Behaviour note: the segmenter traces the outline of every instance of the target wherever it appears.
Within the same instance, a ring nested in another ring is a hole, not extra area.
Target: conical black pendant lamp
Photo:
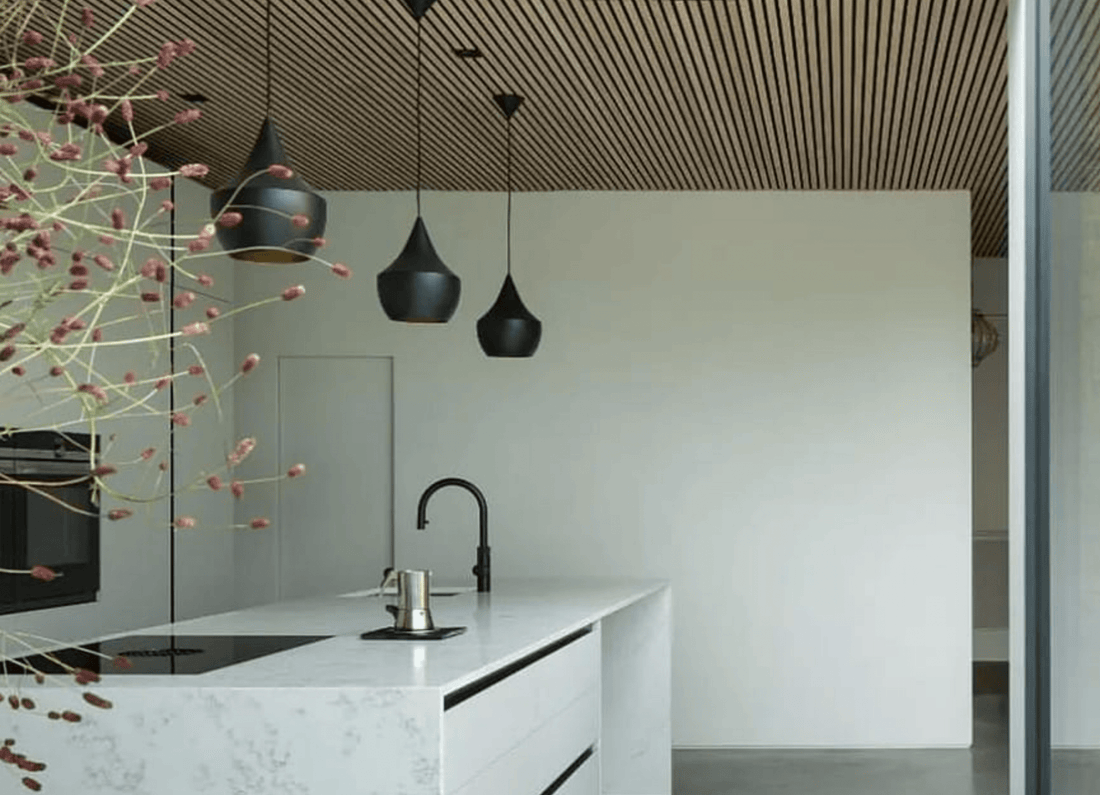
[[[326,223],[326,201],[295,173],[289,178],[280,178],[267,172],[268,167],[276,164],[291,167],[271,116],[272,94],[271,43],[271,0],[267,1],[266,8],[266,118],[244,167],[229,184],[211,195],[210,205],[213,216],[224,210],[241,213],[242,221],[231,227],[216,226],[219,243],[236,259],[264,263],[304,262],[318,249],[313,239],[323,236]],[[305,225],[297,226],[294,221],[302,222],[300,216],[306,217]],[[243,188],[236,189],[247,180]],[[225,206],[232,198],[232,205]]]
[[[415,323],[443,323],[450,319],[459,303],[461,283],[459,277],[449,270],[436,253],[421,215],[420,193],[421,189],[422,141],[421,129],[422,19],[435,0],[405,0],[406,5],[417,23],[416,106],[416,186],[417,218],[404,248],[392,264],[377,275],[377,285],[379,298],[385,312],[391,320]]]
[[[511,257],[511,120],[524,98],[516,95],[496,95],[494,99],[506,117],[507,136],[507,274],[495,303],[477,323],[478,338],[485,355],[492,357],[531,357],[537,349],[541,338],[542,324],[524,305],[516,289],[510,273]]]

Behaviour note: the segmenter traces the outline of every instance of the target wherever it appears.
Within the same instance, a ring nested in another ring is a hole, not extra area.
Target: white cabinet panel
[[[457,790],[450,789],[448,770],[444,770],[445,791],[454,795],[540,795],[589,747],[595,743],[599,732],[599,697],[597,688],[592,688],[500,757],[495,760]],[[577,795],[599,795],[597,774],[597,787],[585,786],[583,778],[575,783],[574,779],[582,770],[578,769],[556,793],[573,792]],[[584,766],[595,768],[590,759]]]
[[[560,714],[574,708],[566,722],[576,720],[581,727],[586,719],[593,721],[593,728],[554,746],[542,746],[540,750],[555,772],[545,781],[547,785],[589,745],[598,739],[600,656],[600,635],[598,625],[592,632],[507,677],[444,713],[444,774],[446,792],[457,792],[482,771],[517,747]],[[557,737],[553,729],[548,736]]]

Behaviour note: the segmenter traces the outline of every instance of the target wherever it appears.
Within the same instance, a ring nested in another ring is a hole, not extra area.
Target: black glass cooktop
[[[103,674],[199,674],[323,640],[333,636],[227,635],[131,635],[124,637],[85,644],[84,648],[70,647],[49,652],[49,656],[36,655],[19,658],[43,673],[62,673],[66,670],[48,657],[54,657],[63,663]],[[17,662],[5,662],[0,667],[12,673],[24,670]],[[130,665],[115,665],[114,658],[122,656]],[[89,653],[85,648],[105,656]]]

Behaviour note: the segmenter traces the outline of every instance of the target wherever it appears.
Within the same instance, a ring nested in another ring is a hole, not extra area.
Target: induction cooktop
[[[89,643],[79,647],[69,647],[5,662],[0,667],[11,674],[26,670],[17,663],[22,660],[43,673],[64,673],[65,669],[52,659],[101,674],[199,674],[330,638],[325,636],[241,635],[132,635]],[[114,659],[123,656],[130,665],[116,665]]]

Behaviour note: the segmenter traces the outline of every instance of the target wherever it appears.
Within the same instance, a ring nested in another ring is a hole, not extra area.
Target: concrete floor
[[[979,695],[974,698],[974,747],[969,750],[767,750],[674,750],[673,755],[673,795],[1008,795],[1008,720],[1007,695]],[[1053,753],[1052,795],[1100,795],[1100,751],[1062,751]]]

